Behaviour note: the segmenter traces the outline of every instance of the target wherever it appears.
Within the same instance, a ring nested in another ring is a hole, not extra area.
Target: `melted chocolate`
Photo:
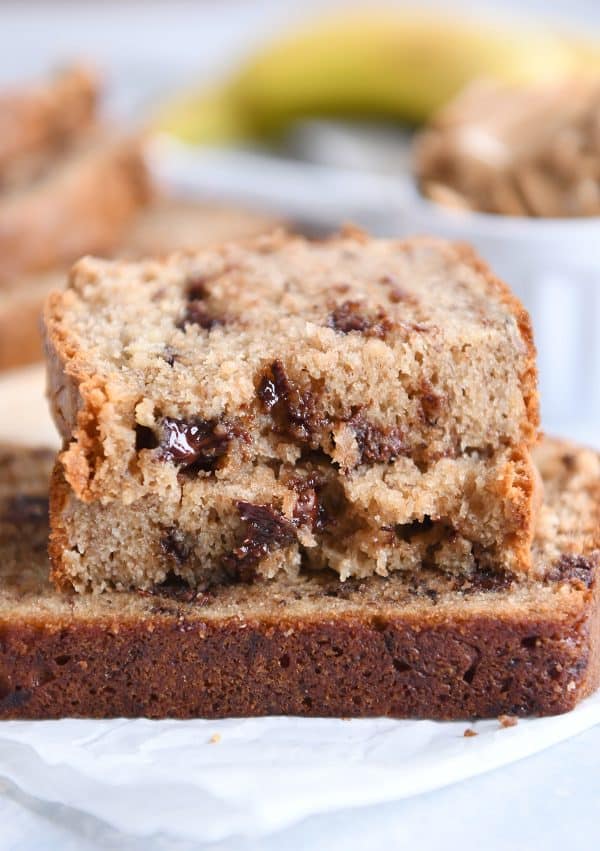
[[[239,431],[231,423],[198,418],[187,420],[165,417],[162,422],[163,434],[160,453],[163,460],[171,461],[191,471],[214,471],[220,458],[224,456],[233,437],[239,435]]]
[[[260,560],[273,551],[287,546],[296,541],[296,531],[293,524],[270,505],[256,505],[245,502],[238,502],[237,506],[240,518],[246,525],[245,535],[241,543],[224,561],[224,565],[227,569],[232,570],[240,581],[247,582],[253,581],[256,575],[255,569]]]
[[[359,463],[363,464],[384,463],[390,463],[406,451],[403,433],[398,427],[381,427],[365,419],[362,415],[358,414],[348,422],[353,429],[357,443],[359,454]]]
[[[358,332],[370,337],[376,337],[382,340],[392,327],[392,322],[380,308],[373,316],[361,311],[362,306],[360,302],[350,301],[345,301],[331,312],[327,321],[328,327],[345,334],[352,332]]]
[[[301,391],[289,378],[281,361],[275,360],[258,384],[257,394],[267,412],[271,414],[277,431],[303,443],[316,447],[318,443],[318,434],[327,424],[327,418],[317,412],[313,395],[310,391]]]

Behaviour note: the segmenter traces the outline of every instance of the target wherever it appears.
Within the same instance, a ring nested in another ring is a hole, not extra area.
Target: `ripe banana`
[[[281,38],[248,62],[219,88],[184,99],[162,115],[161,128],[192,142],[214,142],[273,136],[285,128],[290,121],[307,116],[321,116],[385,118],[418,125],[473,78],[489,77],[508,82],[540,80],[600,67],[597,45],[569,40],[550,32],[503,29],[474,22],[415,14],[372,11],[334,16],[315,22],[312,27]]]

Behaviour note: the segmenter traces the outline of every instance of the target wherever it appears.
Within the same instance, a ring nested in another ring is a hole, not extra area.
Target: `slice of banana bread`
[[[51,405],[66,446],[54,481],[51,550],[56,580],[78,588],[151,587],[171,570],[192,583],[222,569],[248,579],[258,572],[272,577],[281,567],[294,574],[303,560],[337,570],[343,578],[439,564],[462,571],[490,566],[516,572],[528,570],[536,504],[535,477],[529,453],[538,425],[535,363],[529,318],[520,304],[467,248],[433,240],[377,241],[354,231],[322,243],[280,234],[156,263],[127,264],[85,259],[75,266],[68,291],[50,296],[45,313]]]
[[[25,274],[49,270],[62,264],[69,264],[86,252],[107,253],[119,245],[127,228],[140,208],[149,202],[151,195],[150,183],[139,140],[115,138],[104,134],[93,134],[59,160],[47,174],[17,191],[11,191],[0,195],[0,289]]]
[[[84,595],[60,593],[48,583],[46,499],[51,453],[3,448],[0,455],[0,718],[119,717],[213,717],[283,714],[322,716],[386,716],[448,719],[566,712],[600,683],[600,459],[596,453],[558,441],[545,441],[535,452],[546,494],[533,547],[538,579],[510,579],[492,571],[478,571],[468,577],[431,569],[416,575],[397,574],[341,583],[332,571],[303,571],[293,580],[284,574],[269,582],[218,584],[194,591],[172,577],[149,592]]]
[[[17,188],[37,177],[49,168],[57,157],[61,157],[80,137],[88,132],[95,122],[98,93],[98,81],[93,73],[82,67],[72,67],[63,70],[46,80],[0,92],[0,191]]]

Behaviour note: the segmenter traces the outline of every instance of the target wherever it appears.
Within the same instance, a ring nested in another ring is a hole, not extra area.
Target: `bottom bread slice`
[[[331,571],[301,573],[299,577],[225,585],[194,591],[173,581],[144,593],[68,594],[55,591],[48,581],[46,488],[52,459],[47,451],[4,449],[0,451],[0,718],[119,717],[217,717],[280,714],[320,716],[385,716],[445,719],[567,712],[600,682],[600,598],[599,565],[600,461],[597,454],[559,441],[545,441],[535,455],[546,493],[534,547],[540,580],[511,580],[501,574],[478,571],[467,580],[435,570],[341,583]]]

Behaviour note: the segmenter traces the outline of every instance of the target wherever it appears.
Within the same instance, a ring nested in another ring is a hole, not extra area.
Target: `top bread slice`
[[[293,513],[296,498],[285,499],[270,479],[283,483],[289,475],[315,465],[343,494],[353,528],[367,523],[369,536],[400,525],[412,535],[437,522],[441,531],[470,540],[469,564],[482,559],[513,570],[527,570],[536,504],[535,477],[528,450],[536,440],[538,421],[535,358],[529,317],[521,305],[468,248],[430,239],[376,240],[354,231],[321,243],[281,234],[157,262],[133,264],[84,259],[74,268],[68,290],[50,296],[45,313],[51,406],[67,447],[60,457],[66,481],[80,501],[129,504],[148,496],[177,499],[183,483],[194,479],[203,490],[188,497],[212,500],[213,481],[218,496],[228,490],[218,484],[257,481],[257,493],[246,502],[278,502],[278,510]],[[206,440],[193,458],[171,442],[186,444],[190,429],[200,429]],[[222,511],[235,513],[235,497]]]

